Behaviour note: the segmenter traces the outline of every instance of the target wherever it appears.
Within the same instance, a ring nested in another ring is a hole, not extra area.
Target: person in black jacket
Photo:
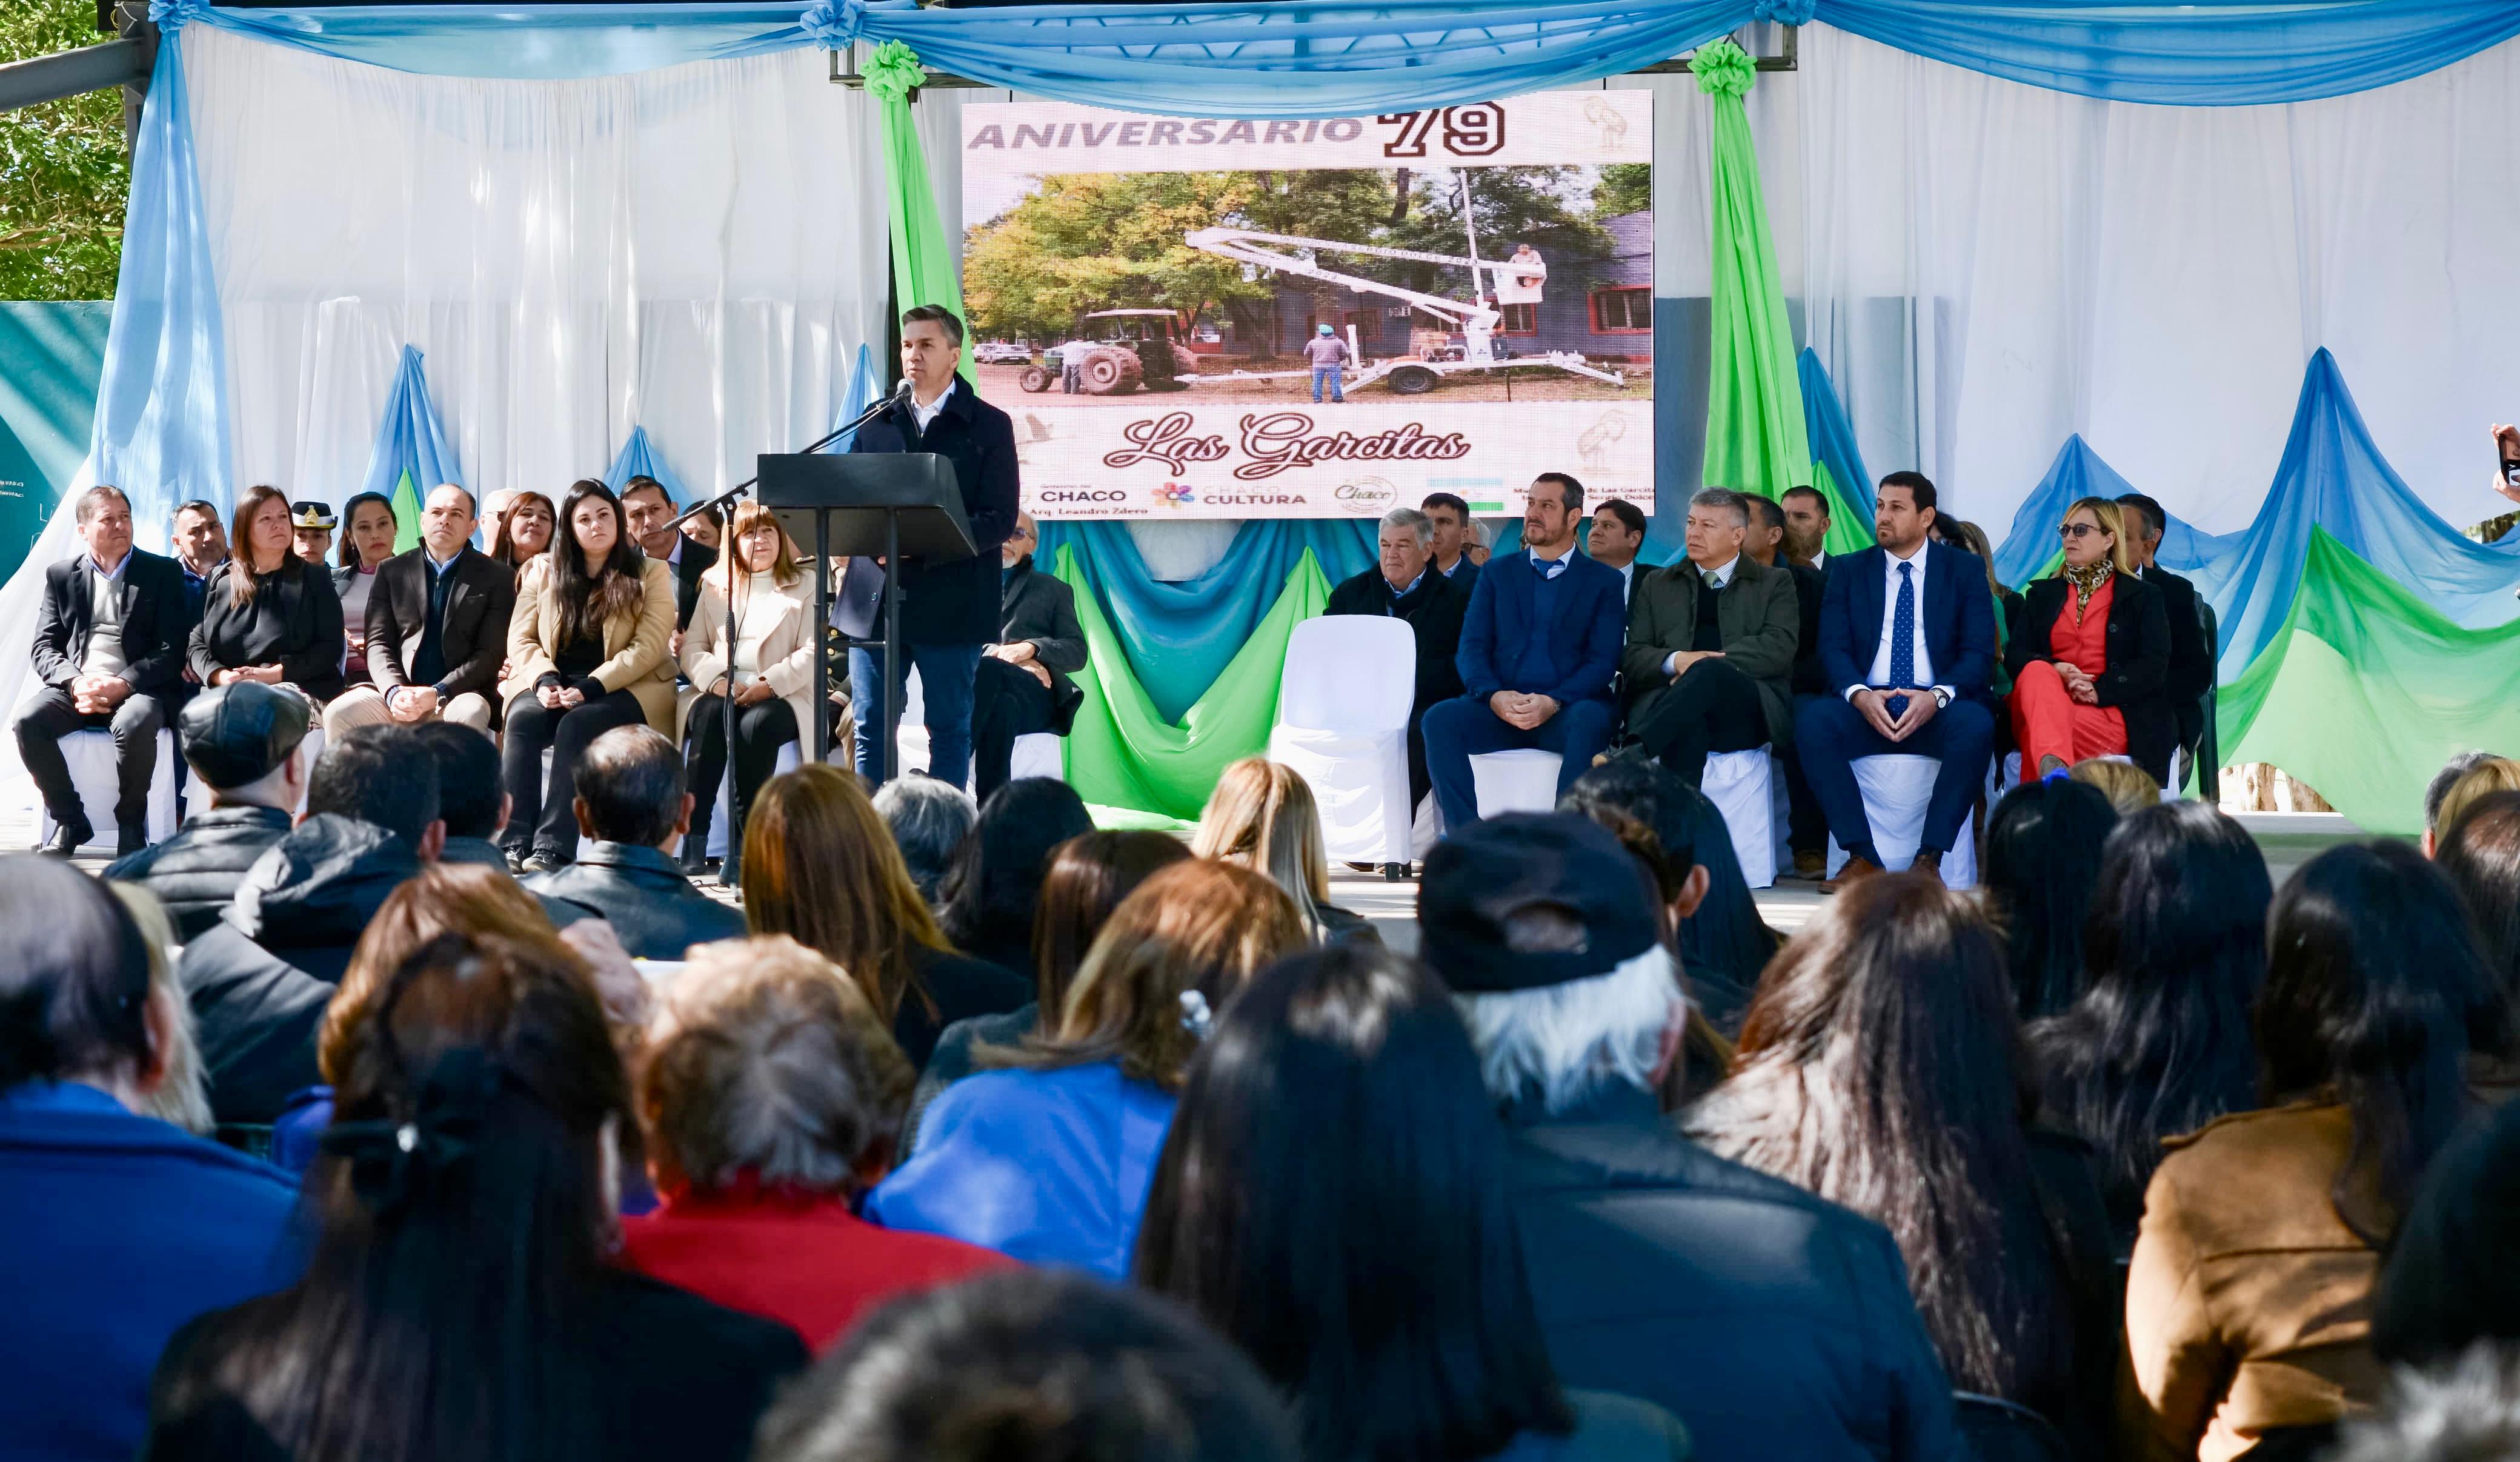
[[[684,761],[668,739],[648,727],[618,727],[594,739],[578,762],[573,808],[582,838],[589,840],[575,863],[526,879],[528,890],[588,907],[609,921],[623,946],[634,958],[680,960],[692,945],[744,936],[746,920],[738,909],[711,900],[692,886],[675,860],[674,847],[689,828],[694,799],[684,789]]]
[[[176,973],[193,1008],[214,1114],[221,1123],[269,1124],[293,1093],[320,1082],[315,1046],[316,1031],[365,928],[393,890],[440,854],[443,838],[436,765],[403,727],[362,727],[327,748],[312,774],[305,820],[253,864],[219,922],[186,946]]]
[[[1001,548],[1003,573],[1003,624],[999,640],[985,648],[976,672],[972,722],[974,797],[982,804],[1010,779],[1013,742],[1022,734],[1045,731],[1067,735],[1084,695],[1069,677],[1087,664],[1087,648],[1070,586],[1036,566],[1037,527],[1029,514],[1017,513],[1015,529]]]
[[[244,877],[261,855],[290,832],[295,809],[305,797],[310,773],[300,749],[312,718],[304,698],[251,681],[202,691],[178,716],[178,737],[184,757],[211,793],[210,810],[194,815],[172,838],[120,860],[107,868],[106,878],[146,887],[166,908],[179,942],[189,944],[209,930],[228,907]]]
[[[625,481],[618,499],[629,532],[649,558],[667,564],[673,575],[676,598],[675,641],[670,652],[679,657],[681,633],[686,630],[697,606],[702,575],[718,561],[719,551],[689,537],[672,525],[678,508],[657,478],[636,474]]]
[[[2145,494],[2130,493],[2115,500],[2127,515],[2124,523],[2137,577],[2160,590],[2170,634],[2170,656],[2162,687],[2177,722],[2177,745],[2195,753],[2204,725],[2203,697],[2217,685],[2217,646],[2206,642],[2199,596],[2193,582],[2161,566],[2155,557],[2168,526],[2166,511],[2158,502]]]
[[[1458,662],[1459,645],[1476,570],[1454,579],[1435,567],[1431,557],[1435,527],[1429,513],[1402,507],[1385,514],[1378,527],[1378,566],[1341,582],[1328,597],[1325,614],[1387,616],[1408,621],[1416,635],[1416,681],[1408,722],[1407,749],[1413,810],[1431,790],[1421,727],[1426,708],[1464,693]]]
[[[1018,469],[1012,425],[1006,413],[980,400],[972,384],[955,374],[965,331],[961,318],[941,306],[924,303],[901,316],[901,359],[912,392],[857,430],[852,453],[924,452],[944,456],[953,465],[975,551],[973,557],[946,562],[904,560],[899,569],[904,655],[920,672],[930,747],[929,774],[959,787],[968,779],[975,675],[983,647],[1004,633],[999,551],[1013,529],[1019,506]],[[850,680],[856,698],[855,763],[861,775],[878,782],[881,757],[887,694],[907,678],[907,668],[894,666],[888,682],[881,671],[880,617],[849,608],[870,602],[863,584],[880,573],[870,559],[852,559],[843,592],[842,630],[854,639],[878,642],[850,650]]]
[[[2076,762],[2097,755],[2127,754],[2159,783],[2169,785],[2169,762],[2177,731],[2176,720],[2162,687],[2169,656],[2169,628],[2160,591],[2131,574],[2119,508],[2108,499],[2085,498],[2071,506],[2060,528],[2065,552],[2058,575],[2030,584],[2004,659],[2015,680],[2009,703],[2024,779],[2064,774]]]
[[[1782,564],[1792,574],[1797,598],[1799,639],[1788,684],[1798,716],[1804,699],[1829,694],[1818,652],[1822,604],[1825,590],[1824,570],[1784,556],[1788,526],[1782,505],[1761,494],[1747,494],[1758,515],[1744,550],[1754,560],[1771,567]],[[1788,797],[1788,833],[1796,876],[1817,879],[1825,872],[1826,820],[1795,755],[1781,755],[1777,758],[1784,775]]]
[[[441,484],[431,490],[422,513],[423,545],[386,559],[373,571],[361,628],[368,684],[353,686],[326,708],[327,733],[338,736],[358,726],[389,721],[413,725],[442,719],[487,732],[517,597],[517,576],[510,568],[469,546],[476,523],[471,493],[459,485]]]
[[[320,704],[341,693],[346,642],[341,609],[329,569],[308,563],[292,552],[289,504],[276,489],[258,485],[244,493],[232,520],[232,556],[205,596],[202,619],[193,630],[189,645],[189,663],[201,685],[212,687],[243,680],[293,686]]]
[[[48,568],[30,661],[39,687],[12,721],[19,752],[57,829],[40,851],[68,858],[95,834],[80,795],[73,785],[58,741],[79,730],[106,729],[114,742],[117,784],[115,811],[117,857],[139,852],[147,843],[147,804],[169,697],[181,688],[182,645],[190,628],[183,580],[174,561],[134,549],[130,502],[118,488],[100,484],[83,493],[73,510],[84,553]]]

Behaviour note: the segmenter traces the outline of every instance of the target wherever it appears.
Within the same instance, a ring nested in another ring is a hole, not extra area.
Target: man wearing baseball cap
[[[309,728],[311,709],[304,697],[280,687],[241,680],[198,693],[177,717],[178,743],[189,767],[212,792],[210,810],[192,817],[172,838],[114,862],[104,876],[144,886],[164,904],[180,941],[188,943],[217,920],[248,870],[262,853],[287,834],[305,793],[309,770],[300,748]]]
[[[1418,898],[1422,955],[1454,988],[1509,1134],[1515,1206],[1531,1285],[1553,1362],[1564,1385],[1621,1393],[1658,1403],[1685,1420],[1701,1458],[1942,1459],[1955,1444],[1950,1387],[1914,1308],[1895,1241],[1875,1222],[1694,1146],[1666,1122],[1655,1095],[1677,1052],[1688,1007],[1676,963],[1664,950],[1647,871],[1606,829],[1574,815],[1484,819],[1430,850]]]

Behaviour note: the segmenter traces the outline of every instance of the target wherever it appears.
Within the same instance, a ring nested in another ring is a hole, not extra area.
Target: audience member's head
[[[1622,499],[1610,498],[1595,507],[1585,546],[1588,555],[1611,567],[1623,568],[1633,563],[1642,548],[1645,530],[1645,516],[1636,506]]]
[[[1098,935],[1057,1013],[1044,1009],[1039,1031],[1013,1058],[1020,1064],[1043,1069],[1115,1060],[1129,1078],[1176,1091],[1204,1033],[1205,1022],[1224,1009],[1255,971],[1307,946],[1306,929],[1291,900],[1273,882],[1241,868],[1206,860],[1190,860],[1155,872],[1122,900]]]
[[[1658,1090],[1685,1025],[1688,1004],[1661,937],[1656,893],[1645,867],[1608,830],[1578,815],[1510,815],[1484,820],[1430,849],[1419,889],[1418,919],[1422,955],[1459,996],[1491,1097],[1500,1103],[1540,1102],[1551,1114],[1566,1114],[1618,1087]]]
[[[2510,1259],[2520,1248],[2520,1105],[2507,1104],[2462,1130],[2431,1164],[2394,1239],[2377,1290],[2372,1321],[2372,1346],[2383,1360],[2426,1366],[2453,1357],[2480,1340],[2520,1344],[2520,1268]]]
[[[926,902],[913,882],[896,843],[852,772],[824,763],[810,763],[771,779],[758,793],[743,833],[743,903],[749,928],[756,935],[786,934],[835,962],[856,980],[887,1024],[895,1019],[905,997],[916,997],[933,1010],[933,999],[917,978],[913,950],[941,950],[946,944]]]
[[[1029,972],[1028,953],[1045,870],[1052,849],[1094,828],[1083,800],[1067,782],[1051,776],[1010,780],[992,795],[958,851],[939,890],[944,904],[939,920],[946,935],[960,949],[999,962],[1019,973]]]
[[[1792,560],[1808,561],[1823,552],[1831,518],[1827,498],[1820,489],[1806,485],[1797,485],[1786,489],[1780,496],[1786,526],[1784,554]]]
[[[2482,1344],[2455,1361],[2425,1370],[2402,1369],[2393,1376],[2389,1395],[2377,1412],[2343,1422],[2338,1445],[2324,1454],[2325,1462],[2520,1462],[2520,1348]]]
[[[574,812],[582,834],[592,839],[670,852],[689,827],[694,799],[684,789],[684,759],[671,741],[643,723],[608,731],[591,741],[576,763]]]
[[[227,556],[227,530],[214,505],[202,500],[191,500],[179,506],[173,517],[171,543],[176,555],[196,574],[203,574]]]
[[[2508,1001],[2520,1010],[2520,793],[2494,791],[2466,805],[2456,822],[2448,826],[2434,857],[2458,893],[2473,921],[2483,954]]]
[[[908,1060],[858,986],[829,960],[783,936],[701,945],[664,996],[651,1027],[637,1084],[638,1106],[652,1174],[661,1193],[727,1191],[743,1185],[845,1196],[879,1179],[891,1164],[915,1076]]]
[[[1970,898],[1919,874],[1874,877],[1840,893],[1781,953],[1759,989],[1742,1029],[1735,1076],[1691,1111],[1688,1128],[1716,1151],[1864,1213],[1888,1228],[1904,1254],[1916,1306],[1956,1387],[2019,1399],[2070,1385],[2072,1329],[2039,1201],[2027,1181],[2029,1076],[1998,934]]]
[[[2256,1106],[2258,1072],[2249,1013],[2265,972],[2267,915],[2273,890],[2257,842],[2232,820],[2203,802],[2157,804],[2128,818],[2108,836],[2084,923],[2085,993],[2066,1012],[2032,1029],[2032,1043],[2047,1086],[2046,1117],[2094,1145],[2111,1189],[2137,1201],[2162,1156],[2161,1139],[2196,1130],[2219,1116]]]
[[[1148,1193],[1134,1271],[1140,1284],[1183,1302],[1241,1347],[1294,1405],[1307,1456],[1326,1458],[1491,1456],[1527,1431],[1564,1434],[1572,1424],[1543,1342],[1512,1216],[1505,1134],[1481,1083],[1478,1060],[1445,987],[1414,960],[1374,948],[1342,947],[1288,958],[1254,977],[1193,1064]]]
[[[63,863],[29,855],[0,855],[0,927],[10,932],[0,943],[0,1093],[31,1082],[75,1082],[99,1087],[137,1111],[165,1078],[168,1028],[175,1016],[152,987],[148,942],[129,912],[98,881]]]
[[[1272,878],[1293,901],[1308,922],[1318,926],[1320,908],[1329,903],[1326,845],[1315,801],[1308,783],[1290,768],[1258,755],[1235,761],[1221,775],[1204,808],[1191,846],[1194,856],[1227,862]]]
[[[1752,521],[1744,551],[1754,561],[1773,567],[1783,551],[1786,534],[1786,521],[1783,509],[1776,499],[1755,491],[1741,494],[1752,510]]]
[[[1016,1269],[897,1301],[860,1324],[842,1347],[788,1389],[761,1425],[754,1462],[1295,1462],[1299,1454],[1285,1410],[1248,1358],[1172,1304],[1138,1289],[1112,1288],[1071,1271]]]
[[[2431,856],[2442,828],[2440,818],[2441,805],[2450,790],[2466,772],[2483,763],[2498,759],[2495,752],[2478,749],[2455,754],[2437,772],[2428,783],[2424,796],[2424,824],[2423,847],[2427,856]]]
[[[498,745],[480,731],[454,722],[430,721],[411,727],[412,739],[436,763],[440,788],[440,812],[448,839],[463,838],[485,841],[494,838],[508,819],[509,799],[501,783]]]
[[[207,1073],[199,1049],[189,998],[178,980],[171,954],[177,944],[174,926],[160,901],[144,886],[111,881],[105,885],[139,929],[149,959],[150,994],[154,1010],[165,1014],[164,1030],[155,1033],[162,1070],[158,1085],[142,1095],[136,1110],[202,1136],[211,1135],[216,1122],[208,1099]]]
[[[397,835],[424,860],[434,860],[443,839],[437,762],[419,747],[409,727],[387,724],[355,728],[328,744],[316,764],[307,792],[305,811],[310,816],[330,814],[365,822]]]
[[[1192,858],[1187,847],[1172,835],[1148,829],[1096,830],[1064,841],[1051,853],[1040,884],[1030,947],[1041,1017],[1046,1023],[1062,1010],[1074,976],[1113,910],[1151,874]]]
[[[367,1035],[367,1019],[387,980],[413,953],[439,936],[495,937],[516,945],[540,947],[549,958],[569,959],[540,903],[502,870],[477,864],[436,864],[427,867],[389,893],[355,944],[340,983],[325,1010],[317,1040],[318,1068],[328,1083],[338,1085],[348,1079]]]
[[[2277,894],[2271,913],[2268,971],[2254,1017],[2268,1105],[2315,1097],[2344,1103],[2352,1118],[2355,1150],[2331,1192],[2339,1218],[2369,1241],[2380,1242],[2410,1199],[2416,1179],[2464,1115],[2466,1056],[2509,1057],[2512,1046],[2511,1013],[2480,952],[2456,892],[2439,868],[2403,844],[2375,843],[2332,847],[2297,870]]]
[[[887,781],[874,796],[873,807],[883,821],[922,899],[934,908],[940,901],[941,884],[958,851],[978,820],[978,808],[969,793],[943,780],[914,773]]]
[[[2461,773],[2443,793],[2429,827],[2427,854],[2437,854],[2441,844],[2447,840],[2471,806],[2492,794],[2520,790],[2520,762],[2498,756],[2482,760]]]
[[[2069,771],[2069,779],[2096,788],[2122,818],[2162,801],[2162,787],[2149,773],[2132,762],[2105,757],[2092,757],[2074,764]]]
[[[301,747],[314,716],[308,700],[292,690],[252,681],[240,681],[195,692],[177,716],[178,742],[191,770],[212,790],[214,805],[259,806],[293,813],[307,792],[310,771]]]
[[[558,511],[550,497],[530,490],[515,494],[505,505],[493,510],[494,528],[491,537],[490,554],[499,561],[519,568],[549,548],[557,531]]]
[[[2029,779],[2004,795],[1988,821],[1984,879],[1990,909],[2004,931],[2014,1002],[2025,1022],[2058,1012],[2078,998],[2084,984],[2084,919],[2108,836],[2119,816],[2104,793],[2082,781]]]

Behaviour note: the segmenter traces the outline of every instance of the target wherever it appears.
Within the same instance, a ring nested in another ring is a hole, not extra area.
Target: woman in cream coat
[[[643,721],[670,737],[675,726],[674,664],[669,651],[675,617],[675,590],[668,565],[645,557],[627,532],[618,500],[600,480],[573,483],[561,509],[561,527],[549,552],[531,560],[521,573],[508,645],[508,672],[498,688],[507,708],[502,755],[503,780],[514,807],[503,840],[513,868],[544,871],[573,862],[577,835],[573,810],[575,762],[603,732]]]
[[[810,581],[774,517],[759,505],[747,503],[738,510],[733,524],[734,550],[704,574],[680,656],[684,677],[701,692],[689,711],[691,791],[697,804],[683,853],[686,869],[700,872],[719,785],[728,760],[726,698],[735,702],[734,754],[735,773],[723,881],[731,887],[740,881],[741,848],[748,810],[759,787],[773,775],[781,746],[800,740],[812,723],[813,611]],[[731,584],[735,633],[730,656],[728,628]]]

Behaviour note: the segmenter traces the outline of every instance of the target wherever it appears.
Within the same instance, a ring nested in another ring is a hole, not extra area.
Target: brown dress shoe
[[[1940,865],[1943,855],[1939,850],[1919,850],[1912,863],[1910,871],[1929,877],[1938,883],[1943,882]]]
[[[1885,871],[1880,866],[1861,857],[1852,857],[1834,877],[1822,881],[1819,886],[1822,893],[1833,895],[1853,884],[1868,878],[1880,875]]]
[[[1825,854],[1818,850],[1806,850],[1793,854],[1793,874],[1798,878],[1817,881],[1825,877],[1826,871]]]

